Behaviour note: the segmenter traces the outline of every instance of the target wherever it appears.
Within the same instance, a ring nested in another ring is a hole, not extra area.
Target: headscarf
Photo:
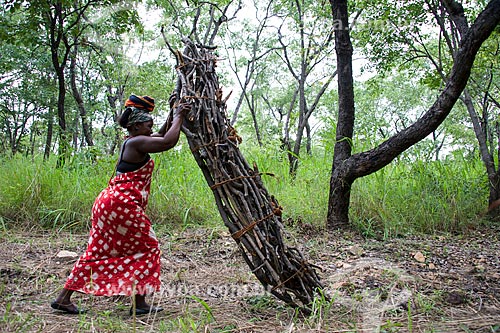
[[[146,122],[152,120],[153,118],[148,111],[134,107],[128,107],[132,110],[128,118],[128,121],[126,126],[127,128],[132,125],[138,123]]]
[[[155,106],[155,102],[153,98],[149,96],[136,96],[133,93],[125,103],[125,107],[134,107],[139,109],[143,109],[147,111],[151,112],[153,111]]]
[[[153,98],[149,96],[137,96],[132,93],[125,103],[125,107],[131,109],[131,113],[128,118],[128,121],[126,127],[128,127],[134,124],[139,123],[150,121],[154,118],[148,113],[153,111],[155,106],[155,102]]]

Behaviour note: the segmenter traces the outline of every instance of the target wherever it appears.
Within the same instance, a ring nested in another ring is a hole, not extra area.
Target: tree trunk
[[[49,107],[49,109],[47,115],[47,134],[45,142],[44,156],[44,160],[48,160],[50,156],[52,142],[53,136],[53,126],[54,122],[53,117],[53,112],[52,108]]]
[[[355,114],[353,77],[352,72],[352,57],[353,49],[350,38],[348,20],[348,15],[347,0],[342,0],[336,1],[330,0],[334,21],[340,24],[340,29],[335,30],[335,45],[337,56],[338,88],[339,100],[338,119],[336,133],[336,141],[334,147],[334,154],[330,184],[330,190],[327,219],[329,227],[340,226],[348,223],[348,215],[350,196],[350,189],[354,178],[348,177],[346,171],[344,163],[351,155],[352,148],[351,144],[353,135]]]
[[[65,99],[66,91],[65,87],[64,70],[63,68],[59,68],[57,73],[58,81],[58,91],[57,112],[59,129],[58,152],[58,156],[57,167],[63,167],[68,157],[69,151],[69,146],[67,128],[66,124],[65,105]]]
[[[329,32],[321,35],[323,39],[312,42],[310,33],[304,29],[311,24],[315,35],[316,33],[318,21],[311,22],[304,19],[307,10],[301,1],[294,1],[292,6],[295,6],[297,19],[299,28],[299,39],[300,45],[299,49],[300,67],[297,73],[295,69],[296,66],[292,63],[288,55],[289,44],[282,40],[281,32],[278,33],[278,40],[283,51],[283,58],[286,65],[296,82],[297,86],[296,96],[294,97],[290,107],[294,108],[296,98],[298,98],[298,110],[299,114],[293,147],[293,151],[288,150],[289,168],[289,173],[292,178],[295,177],[299,164],[300,153],[302,146],[302,142],[304,135],[304,130],[308,125],[309,119],[316,108],[317,102],[326,90],[334,75],[331,76],[316,95],[314,105],[308,108],[307,97],[311,94],[306,92],[308,76],[316,66],[322,62],[317,59],[320,54],[325,55],[329,54],[329,47],[333,40],[333,34]],[[291,145],[291,139],[284,140]]]
[[[307,120],[307,116],[305,90],[305,81],[307,76],[306,71],[306,64],[304,63],[304,59],[302,59],[301,64],[301,71],[298,79],[299,114],[298,124],[297,128],[295,141],[294,143],[293,152],[289,153],[290,166],[289,167],[289,173],[293,179],[295,177],[297,172],[302,141],[304,130]],[[303,50],[304,44],[303,38],[304,32],[301,24],[301,46]]]
[[[73,124],[71,133],[72,137],[72,148],[74,152],[78,151],[78,145],[80,133],[79,132],[79,120],[77,116],[75,116],[73,120]]]
[[[87,116],[87,111],[81,94],[77,87],[76,80],[76,59],[78,50],[76,44],[73,50],[71,59],[70,64],[70,71],[71,87],[73,96],[77,104],[78,109],[81,120],[83,136],[84,136],[87,146],[94,146],[92,135]]]
[[[296,100],[298,95],[298,90],[296,90],[289,105],[285,118],[285,121],[283,129],[283,137],[281,146],[282,146],[284,151],[287,152],[288,161],[290,166],[292,163],[292,153],[291,155],[292,144],[290,138],[290,130],[291,114],[295,105]]]
[[[35,138],[35,132],[37,132],[38,130],[35,131],[35,127],[34,124],[36,124],[36,121],[34,121],[32,127],[30,128],[30,132],[29,149],[27,149],[26,154],[25,156],[27,157],[31,156],[32,158],[34,157],[35,143],[36,139]]]
[[[121,115],[122,106],[125,100],[124,97],[124,92],[126,85],[127,77],[124,84],[116,88],[116,92],[113,94],[113,89],[111,85],[107,85],[107,99],[110,106],[113,112],[114,132],[114,137],[108,152],[111,156],[115,151],[119,145],[119,143],[121,140],[121,129],[117,123],[118,119]]]
[[[75,3],[75,8],[71,8],[69,3],[58,1],[53,2],[49,1],[42,6],[44,17],[50,46],[51,58],[55,73],[58,85],[58,92],[57,111],[59,130],[58,155],[57,167],[62,167],[69,156],[69,152],[70,144],[67,131],[65,108],[66,87],[65,76],[65,70],[72,47],[77,43],[84,28],[77,29],[80,21],[86,10],[94,3],[91,1],[84,3]],[[71,45],[69,40],[70,36],[73,40],[74,45]]]
[[[117,148],[119,144],[120,138],[120,131],[118,125],[117,127],[118,111],[117,100],[118,98],[116,94],[112,94],[112,90],[111,86],[106,87],[108,90],[107,99],[113,113],[113,124],[114,132],[113,139],[109,148],[108,152],[110,155],[114,154],[114,153]]]
[[[256,104],[255,97],[252,93],[250,96],[250,100],[248,100],[248,97],[246,93],[246,95],[247,103],[252,116],[253,124],[256,136],[257,142],[260,148],[262,146],[262,142],[259,124],[258,125],[257,112],[257,108]]]
[[[488,148],[488,140],[487,131],[489,126],[487,120],[487,115],[483,115],[485,119],[483,123],[480,120],[473,104],[472,98],[466,88],[461,99],[467,109],[472,122],[475,135],[479,145],[479,150],[481,159],[485,167],[487,173],[489,189],[488,210],[490,217],[497,218],[500,214],[500,209],[496,209],[500,204],[500,175],[498,170],[495,165],[495,160],[493,155]]]
[[[58,87],[57,113],[59,129],[58,156],[57,167],[62,167],[65,163],[69,150],[68,134],[67,133],[65,109],[65,102],[66,88],[64,71],[69,52],[64,29],[63,5],[60,3],[53,4],[53,13],[49,7],[45,15],[47,19],[50,49],[52,62],[56,76]],[[62,44],[64,52],[60,53],[60,48]]]
[[[448,115],[464,89],[467,83],[476,54],[483,43],[500,22],[500,0],[492,0],[478,17],[475,22],[467,31],[456,54],[455,60],[446,86],[435,102],[425,114],[413,124],[395,135],[372,150],[349,156],[351,149],[345,145],[350,145],[351,136],[345,135],[348,131],[352,131],[351,116],[354,121],[354,114],[341,116],[342,109],[340,102],[344,97],[349,102],[352,86],[339,88],[339,121],[337,126],[345,127],[346,133],[337,130],[337,140],[335,147],[329,197],[327,224],[329,228],[338,227],[349,223],[348,212],[350,196],[350,188],[355,179],[365,176],[379,170],[388,164],[401,153],[424,138],[435,130]],[[343,29],[335,30],[336,38],[341,39],[348,38],[347,25],[347,7],[346,0],[330,0],[333,14],[343,25]],[[344,71],[349,74],[352,63],[339,63],[344,59],[339,56],[338,61],[339,81]],[[337,47],[347,52],[347,47],[338,42]]]

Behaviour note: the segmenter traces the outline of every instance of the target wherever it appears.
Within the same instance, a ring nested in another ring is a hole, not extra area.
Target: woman
[[[51,308],[72,314],[77,314],[85,312],[72,303],[70,298],[74,291],[100,296],[123,295],[133,296],[133,301],[130,314],[140,315],[164,310],[162,308],[149,305],[144,296],[160,289],[160,249],[149,219],[145,214],[154,163],[149,154],[169,150],[177,144],[185,112],[190,107],[185,103],[174,109],[174,115],[171,124],[167,121],[156,134],[152,132],[153,120],[150,113],[154,108],[154,99],[148,96],[131,95],[125,104],[126,108],[119,121],[120,125],[128,130],[129,135],[122,146],[116,169],[116,175],[111,179],[107,188],[102,191],[96,199],[92,208],[92,226],[86,251],[76,263],[61,292],[51,304]],[[172,108],[173,95],[170,102]]]

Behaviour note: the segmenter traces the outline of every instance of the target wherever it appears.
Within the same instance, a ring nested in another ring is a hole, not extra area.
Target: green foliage
[[[461,232],[476,222],[477,216],[484,211],[487,201],[486,179],[481,162],[477,160],[454,159],[441,162],[423,162],[417,161],[410,165],[403,163],[397,163],[390,165],[376,173],[356,181],[353,187],[351,218],[353,222],[366,236],[377,237],[393,237],[411,233]]]
[[[353,185],[351,205],[351,219],[353,226],[369,237],[391,237],[414,232],[434,233],[445,232],[459,232],[465,228],[478,223],[477,218],[487,203],[487,180],[480,160],[456,157],[445,160],[430,162],[416,161],[409,163],[403,160],[392,164],[376,173],[358,180]],[[12,158],[3,158],[0,173],[0,214],[3,229],[18,228],[24,229],[39,228],[54,230],[86,230],[89,226],[90,212],[94,199],[105,186],[113,174],[116,156],[103,158],[95,151],[73,156],[65,168],[55,168],[55,158],[43,163],[41,156],[30,159],[17,155]],[[154,155],[155,166],[148,209],[148,214],[159,231],[190,227],[223,227],[213,196],[186,143],[182,140],[180,146],[168,152]],[[268,192],[276,197],[283,209],[283,220],[288,228],[301,228],[305,225],[324,227],[328,202],[329,181],[331,164],[330,155],[316,150],[315,155],[300,159],[301,166],[295,179],[291,179],[288,172],[288,163],[285,152],[269,147],[265,149],[242,144],[242,153],[251,165],[255,162],[261,172],[266,173],[261,176]]]
[[[165,120],[169,109],[168,99],[174,88],[175,76],[175,72],[172,67],[164,62],[156,60],[151,60],[139,66],[131,79],[130,86],[131,86],[130,93],[141,95],[149,95],[155,97],[155,113]],[[154,121],[158,123],[160,121]]]
[[[38,325],[37,320],[32,313],[17,313],[12,310],[12,302],[7,302],[5,307],[5,311],[2,317],[0,317],[0,327],[1,327],[9,332],[25,332],[31,330],[38,330],[42,328],[36,326]]]
[[[17,155],[13,158],[2,160],[5,171],[0,177],[0,183],[4,184],[0,193],[1,202],[0,206],[1,214],[8,225],[16,225],[27,228],[36,227],[48,228],[54,230],[67,229],[82,229],[87,227],[90,215],[90,209],[95,198],[107,181],[112,170],[112,164],[108,161],[98,161],[94,164],[78,162],[79,157],[73,157],[67,168],[55,168],[55,159],[43,163],[40,156],[30,159]]]
[[[329,322],[328,318],[334,314],[331,312],[336,300],[335,295],[330,298],[321,290],[319,290],[319,295],[314,298],[311,304],[311,312],[308,317],[305,321],[311,328],[316,327],[322,323],[327,323]],[[329,327],[323,327],[326,329]]]
[[[0,16],[3,24],[0,33],[4,37],[0,46],[0,67],[5,75],[0,76],[1,97],[0,102],[0,125],[2,129],[0,139],[2,146],[13,153],[22,152],[35,152],[45,144],[52,146],[54,141],[58,141],[55,147],[69,148],[70,142],[59,142],[67,131],[75,133],[74,150],[78,150],[80,127],[80,115],[71,96],[68,92],[64,102],[64,111],[56,115],[55,111],[58,99],[56,69],[60,68],[59,74],[69,76],[61,70],[68,64],[67,56],[69,52],[76,52],[75,45],[78,45],[76,83],[83,97],[89,123],[96,121],[105,136],[109,136],[107,129],[109,119],[114,120],[116,110],[110,110],[106,93],[112,98],[114,93],[119,91],[127,80],[135,78],[125,58],[122,48],[125,40],[132,42],[136,36],[133,32],[143,34],[144,30],[134,3],[112,0],[75,2],[71,1],[62,1],[57,4],[45,1],[28,2],[22,1],[13,1],[3,9]],[[44,134],[51,131],[49,124],[54,124],[52,137],[52,141],[44,141]],[[53,19],[60,27],[51,27],[49,17],[56,17],[60,15],[59,19]],[[50,29],[55,29],[56,36],[50,40]],[[123,101],[118,99],[115,104],[120,105]],[[59,64],[55,68],[54,60]]]
[[[220,218],[218,214],[212,194],[206,183],[200,170],[190,152],[186,143],[183,143],[181,149],[176,148],[168,152],[154,156],[155,164],[155,172],[152,183],[150,200],[148,210],[151,219],[167,229],[181,226],[212,225],[216,225],[220,223]]]
[[[421,42],[426,42],[435,31],[431,29],[421,29],[432,25],[432,15],[428,10],[426,3],[422,0],[399,1],[395,3],[391,1],[356,0],[352,12],[362,11],[362,15],[358,19],[353,26],[353,44],[369,58],[371,65],[375,65],[380,70],[388,70],[395,66],[410,64],[407,60],[413,57],[412,52],[421,52],[420,57],[424,53]]]
[[[54,121],[53,141],[49,143],[52,152],[65,143],[57,142],[58,124],[55,113],[57,94],[46,33],[41,28],[45,22],[41,13],[52,10],[47,1],[27,2],[17,0],[6,3],[1,12],[0,77],[0,145],[3,149],[6,172],[0,178],[2,182],[0,213],[5,227],[11,227],[13,221],[54,229],[87,227],[91,204],[111,175],[115,157],[103,157],[120,134],[113,122],[120,112],[120,104],[129,93],[148,94],[156,98],[158,123],[166,116],[168,98],[176,79],[172,55],[160,52],[157,60],[136,58],[132,51],[138,43],[148,52],[147,43],[163,44],[158,33],[146,30],[138,15],[139,5],[130,2],[108,1],[93,2],[82,23],[65,32],[70,37],[80,36],[77,83],[82,92],[96,144],[91,149],[81,144],[80,117],[72,99],[67,97],[65,106],[67,131],[75,133],[72,156],[66,167],[56,171],[52,158],[44,163],[38,155],[44,149],[50,122]],[[254,160],[262,172],[274,173],[262,177],[270,193],[276,196],[284,208],[284,220],[324,225],[328,200],[328,186],[335,139],[337,93],[332,89],[324,93],[311,119],[313,151],[311,155],[297,155],[300,165],[296,179],[290,179],[287,152],[280,150],[284,127],[295,128],[298,121],[297,102],[287,119],[296,85],[289,68],[285,68],[282,50],[276,49],[278,30],[281,25],[292,69],[298,73],[302,52],[331,51],[332,43],[326,48],[319,44],[330,31],[330,24],[318,24],[331,18],[330,7],[324,3],[305,1],[294,3],[278,1],[268,8],[258,1],[255,6],[261,8],[258,16],[279,14],[260,26],[263,30],[256,47],[256,55],[260,56],[249,97],[255,104],[255,119],[244,106],[239,114],[237,126],[245,141],[241,148],[251,164]],[[391,2],[385,1],[360,0],[351,3],[351,13],[364,9],[351,34],[358,51],[368,56],[372,66],[383,69],[382,74],[356,87],[356,137],[352,139],[353,152],[366,151],[410,125],[431,105],[443,84],[434,67],[420,57],[439,54],[443,47],[435,37],[434,20],[423,0]],[[355,184],[352,216],[359,227],[369,233],[397,234],[406,230],[459,230],[483,205],[487,185],[479,165],[468,176],[482,185],[467,193],[471,205],[466,204],[466,194],[452,200],[443,185],[436,186],[436,179],[443,178],[448,186],[460,192],[455,178],[463,172],[459,167],[476,160],[473,134],[464,109],[458,107],[433,135],[401,155],[395,165]],[[155,157],[158,166],[153,183],[149,212],[155,223],[167,226],[220,225],[220,220],[212,195],[184,143],[182,148]],[[148,1],[148,10],[161,9],[164,16],[161,23],[174,47],[181,47],[180,38],[192,32],[193,16],[199,9],[200,17],[197,33],[201,36],[210,29],[208,22],[212,12],[216,18],[225,10],[228,19],[239,10],[229,0],[211,2]],[[216,45],[225,45],[227,56],[234,57],[235,72],[245,70],[257,39],[255,19],[244,15],[236,20],[238,24],[222,25]],[[494,96],[498,85],[498,31],[484,45],[475,62],[473,96]],[[412,203],[416,194],[407,190],[413,187],[457,204],[437,207],[436,201],[426,202],[416,216],[396,207],[402,200],[401,192],[408,193],[404,199]],[[304,91],[309,106],[324,80],[333,70],[334,61],[327,57],[320,60],[322,66],[308,76]],[[436,160],[449,153],[458,162],[456,168],[449,161],[432,163],[431,171],[416,173],[414,162]],[[383,200],[383,209],[366,199],[375,196],[388,197],[379,191],[395,181],[389,203]],[[466,3],[466,13],[472,17],[484,6],[484,0]],[[232,84],[224,66],[219,66],[225,96]],[[248,145],[256,137],[254,124],[258,124],[265,148]],[[451,67],[448,52],[441,52],[440,64],[445,72]],[[18,156],[10,159],[7,152],[34,154],[33,160]],[[301,47],[298,33],[302,23],[307,32],[304,36],[306,44]],[[483,98],[485,111],[493,108],[494,102]],[[419,176],[411,183],[406,168]],[[71,9],[75,2],[62,1],[65,10]],[[495,148],[495,135],[492,129],[490,147]],[[489,118],[484,121],[493,125],[496,119]],[[68,23],[75,22],[75,18],[67,16]],[[116,97],[114,108],[109,102]],[[311,68],[316,62],[309,58]]]
[[[188,305],[186,309],[183,311],[184,315],[170,320],[161,320],[158,325],[158,332],[199,332],[206,331],[210,324],[216,320],[213,316],[211,307],[203,300],[196,296],[192,295],[190,298],[202,306],[202,311],[192,308]],[[221,331],[225,333],[225,330]]]

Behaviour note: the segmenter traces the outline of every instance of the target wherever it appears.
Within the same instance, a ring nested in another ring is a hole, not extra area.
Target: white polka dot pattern
[[[67,280],[64,288],[100,296],[143,294],[149,294],[160,289],[160,252],[159,245],[149,219],[145,213],[148,199],[154,163],[151,158],[148,163],[138,170],[121,174],[111,179],[108,187],[102,191],[96,199],[92,209],[92,227],[86,252],[79,258]]]

